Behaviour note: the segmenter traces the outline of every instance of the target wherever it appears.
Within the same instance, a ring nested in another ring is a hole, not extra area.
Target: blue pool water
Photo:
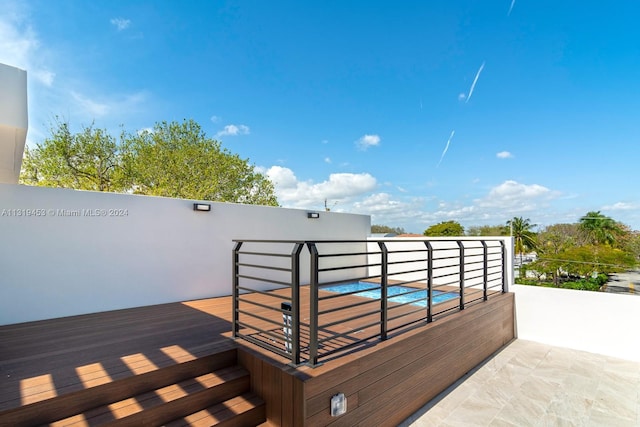
[[[363,282],[356,282],[324,287],[320,289],[336,293],[346,293],[360,291],[353,295],[376,299],[380,299],[381,292],[378,284]],[[396,296],[394,295],[402,294],[415,289],[410,287],[402,286],[394,286],[387,289],[390,302],[401,303],[410,303],[419,306],[426,307],[427,303],[427,291],[423,290],[407,295]],[[456,298],[459,296],[453,293],[447,293],[433,290],[433,302],[434,304]],[[375,289],[371,288],[378,287]]]

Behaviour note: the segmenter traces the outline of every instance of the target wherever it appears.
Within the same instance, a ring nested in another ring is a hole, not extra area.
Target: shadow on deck
[[[196,392],[201,393],[207,387],[201,376],[213,371],[218,379],[233,376],[237,370],[247,371],[246,379],[239,371],[235,392],[244,397],[238,408],[253,408],[253,414],[239,425],[255,425],[267,420],[266,425],[396,425],[470,370],[514,338],[513,295],[506,293],[432,323],[417,327],[403,334],[333,359],[316,368],[289,366],[287,360],[247,343],[231,340],[231,297],[225,297],[90,314],[0,327],[0,425],[31,425],[12,421],[16,412],[32,406],[38,412],[57,399],[65,398],[76,407],[67,409],[70,413],[56,415],[90,425],[99,425],[89,418],[97,413],[89,409],[96,405],[87,391],[108,390],[100,395],[125,391],[138,390],[155,372],[167,372],[153,391],[153,399],[133,401],[144,413],[155,399],[166,403],[165,389],[178,385],[187,389],[180,381],[197,380]],[[196,425],[195,419],[216,419],[215,411],[238,412],[230,406],[234,396],[216,391],[201,399],[200,409],[188,404],[192,411],[173,418],[175,412],[149,419],[146,425],[159,425],[176,418],[174,425]],[[345,393],[348,401],[348,412],[341,417],[331,418],[329,410],[330,397],[338,392]],[[103,401],[102,419],[110,422],[134,411],[129,404],[110,405]],[[216,362],[216,354],[230,360],[231,365]],[[48,423],[61,418],[36,418],[37,423]]]

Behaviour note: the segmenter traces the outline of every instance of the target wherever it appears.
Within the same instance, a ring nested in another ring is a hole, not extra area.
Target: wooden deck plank
[[[439,344],[447,342],[446,336],[453,330],[452,316],[441,318],[430,324],[435,328],[429,339],[416,334],[426,326],[425,320],[390,333],[390,340],[383,342],[376,338],[324,359],[324,364],[316,368],[306,366],[290,367],[287,359],[242,341],[231,342],[231,296],[99,313],[13,325],[0,326],[0,411],[15,407],[53,395],[62,395],[126,377],[211,353],[217,349],[239,346],[259,356],[249,358],[245,352],[238,352],[238,361],[251,372],[251,388],[268,403],[266,407],[270,420],[282,425],[299,425],[310,419],[325,419],[328,406],[327,394],[339,391],[347,393],[350,411],[361,408],[385,407],[390,409],[399,404],[398,390],[404,386],[418,387],[410,373],[412,363],[426,363]],[[332,338],[323,343],[323,351],[329,350],[379,331],[379,314],[370,314],[367,319],[338,322],[331,326],[321,326],[320,336]],[[513,325],[508,312],[512,303],[496,290],[489,296],[498,298],[498,303],[486,307],[478,301],[467,306],[480,313],[490,310],[505,310],[504,320],[497,327],[502,337]],[[308,288],[301,288],[301,340],[304,345],[308,340],[309,317]],[[338,311],[322,316],[324,325],[365,312],[370,308],[359,306],[348,310],[347,315]],[[331,310],[363,299],[355,295],[324,301],[321,310]],[[358,360],[377,352],[375,364],[383,375],[363,372]],[[274,334],[282,336],[281,313],[275,313],[275,324],[257,323],[257,327],[270,327]],[[262,296],[251,297],[279,309],[281,299]],[[416,306],[403,306],[392,310],[393,316],[415,310]],[[375,390],[386,388],[389,394],[378,404]],[[482,292],[475,288],[465,289],[465,296],[482,297]],[[458,300],[436,305],[440,312],[456,305]],[[252,307],[252,313],[274,316],[273,311]],[[411,314],[403,320],[424,317],[425,310]],[[404,342],[400,347],[389,344],[402,335]],[[389,326],[393,327],[398,321],[391,320]],[[476,326],[488,326],[481,321]]]

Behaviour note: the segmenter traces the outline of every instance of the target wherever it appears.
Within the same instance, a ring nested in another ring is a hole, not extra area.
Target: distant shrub
[[[516,278],[514,283],[522,285],[548,287],[554,287],[566,289],[593,291],[600,291],[601,287],[607,282],[608,278],[606,274],[600,274],[596,277],[592,278],[563,281],[556,286],[553,282],[542,281],[538,281],[534,279]]]

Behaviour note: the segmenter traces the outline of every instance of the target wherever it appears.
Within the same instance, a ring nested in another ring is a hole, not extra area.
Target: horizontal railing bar
[[[318,271],[319,273],[331,271],[335,271],[351,269],[369,267],[375,267],[380,266],[380,263],[374,263],[372,264],[365,264],[350,266],[345,266],[329,268],[319,268]]]
[[[428,279],[428,277],[422,278],[423,277],[413,280],[399,281],[392,284],[389,284],[388,287],[403,286],[413,283],[421,283],[426,287],[418,289],[427,289],[427,283],[425,283]],[[390,279],[392,277],[397,273],[389,274]],[[410,287],[414,287],[416,286],[412,286]]]
[[[459,271],[455,271],[455,272],[438,275],[433,275],[433,278],[434,280],[447,277],[455,276],[459,276],[460,272]]]
[[[388,249],[388,254],[390,255],[398,253],[420,253],[429,252],[429,250],[427,249],[420,248],[418,249],[414,249],[396,250]]]
[[[437,316],[454,310],[459,311],[460,307],[461,306],[457,305],[452,307],[444,309],[440,311],[436,312],[433,313],[433,316]]]
[[[268,305],[264,304],[258,302],[245,299],[240,299],[239,301],[243,303],[246,303],[263,308],[274,311],[280,311],[284,314],[284,310],[279,310],[272,307]]]
[[[332,295],[325,295],[321,297],[319,297],[319,300],[327,300],[342,296],[345,296],[352,295],[364,292],[377,290],[381,288],[380,287],[378,284],[378,286],[374,286],[370,288],[362,289],[353,291],[345,292],[335,293]],[[318,289],[327,292],[332,292],[325,289]],[[372,283],[372,285],[376,285],[374,284]]]
[[[371,252],[367,251],[365,252],[358,252],[338,253],[318,254],[319,259],[320,258],[329,258],[333,257],[352,256],[373,255],[378,255],[381,253],[378,251],[373,251]]]
[[[290,298],[288,297],[272,293],[272,292],[253,289],[242,286],[239,286],[238,289],[241,290],[245,290],[252,293],[255,293],[267,296],[274,298],[286,300],[290,300]],[[245,296],[248,294],[241,294],[241,296]]]
[[[346,344],[341,347],[335,349],[329,350],[323,352],[323,356],[330,356],[330,355],[344,351],[370,340],[373,338],[377,338],[379,334],[373,334],[373,335],[366,337],[361,338],[358,340],[348,344]]]
[[[270,330],[266,330],[254,327],[242,322],[238,322],[240,326],[249,329],[255,330],[257,334],[263,334],[271,337],[274,338],[274,342],[276,340],[284,343],[283,336],[281,335],[276,334]]]
[[[322,327],[327,328],[328,328],[335,325],[348,322],[371,315],[378,314],[380,313],[380,310],[375,310],[377,311],[372,311],[358,315],[353,316],[345,318],[331,322],[322,324]],[[379,324],[379,320],[378,322],[374,323],[375,324]]]
[[[291,271],[291,268],[285,267],[278,267],[266,265],[253,264],[245,263],[237,263],[238,268],[239,267],[245,267],[270,270],[275,270],[289,272]]]
[[[288,340],[284,340],[282,335],[277,334],[272,331],[261,329],[253,328],[258,334],[265,335],[272,338],[274,341],[284,343]]]
[[[244,314],[254,318],[256,318],[270,324],[275,325],[273,326],[279,327],[283,325],[283,324],[277,321],[272,320],[274,319],[269,319],[259,315],[244,310],[238,309],[238,313]]]
[[[260,281],[269,283],[273,283],[283,285],[287,287],[291,287],[291,283],[287,282],[279,281],[271,279],[262,278],[248,275],[238,274],[237,277],[246,279]]]
[[[331,313],[340,311],[348,308],[352,308],[365,305],[380,301],[376,299],[365,298],[364,297],[365,301],[354,303],[350,305],[337,307],[335,308],[324,310],[318,313],[318,315],[322,315],[329,314]]]
[[[403,312],[398,315],[394,317],[389,317],[389,321],[402,318],[416,313],[423,312],[424,314],[425,315],[421,317],[426,319],[426,307],[416,306],[417,308],[412,311],[408,312]],[[390,312],[393,309],[399,308],[412,303],[404,303],[404,304],[392,307],[389,308]]]
[[[318,285],[319,288],[338,284],[346,284],[354,282],[366,281],[370,279],[374,279],[381,278],[381,275],[374,275],[370,276],[365,276],[355,277],[348,280],[343,280],[345,279],[339,280],[320,283]],[[370,282],[373,283],[377,283],[375,282]]]
[[[351,338],[351,334],[353,334],[353,331],[347,331],[349,332],[337,333],[336,333],[317,342],[322,343],[336,339],[348,337]],[[374,323],[366,324],[358,329],[362,331],[368,328],[379,325],[379,322],[372,322]],[[373,337],[379,336],[377,335],[379,334],[375,334],[368,337],[363,340],[367,340]],[[363,339],[361,339],[358,341],[362,341]]]
[[[286,253],[275,253],[261,252],[245,251],[241,251],[237,253],[240,255],[253,255],[269,257],[283,257],[290,258],[292,254]]]

